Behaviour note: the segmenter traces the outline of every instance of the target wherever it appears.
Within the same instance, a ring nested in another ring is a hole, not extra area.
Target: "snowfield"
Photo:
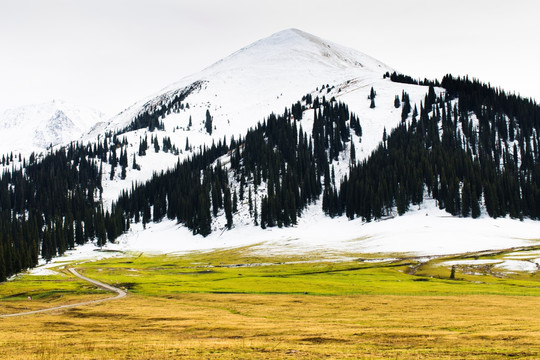
[[[145,230],[134,227],[130,232],[120,237],[116,244],[111,244],[107,248],[128,251],[138,251],[152,253],[181,253],[185,252],[251,246],[253,251],[262,255],[294,255],[314,253],[324,257],[342,256],[346,254],[393,254],[421,256],[445,255],[507,248],[540,244],[540,223],[531,220],[495,219],[485,217],[478,219],[451,217],[448,213],[438,209],[433,201],[428,201],[418,209],[412,210],[400,217],[367,223],[342,217],[332,219],[324,215],[317,204],[308,209],[295,227],[262,229],[254,226],[240,226],[229,231],[215,232],[205,238],[201,236],[193,236],[190,231],[172,221],[166,220],[156,224],[150,224]]]
[[[86,244],[73,251],[68,251],[64,257],[56,258],[50,263],[40,265],[29,273],[37,275],[52,273],[49,269],[69,262],[93,260],[133,253],[180,255],[195,251],[207,251],[248,247],[255,255],[270,256],[280,255],[303,256],[321,260],[335,260],[352,259],[368,255],[382,258],[419,257],[430,257],[535,245],[540,245],[540,223],[529,220],[522,221],[506,218],[493,219],[485,216],[479,219],[453,217],[438,209],[434,201],[427,201],[418,208],[410,211],[400,217],[366,223],[359,219],[350,220],[345,217],[331,219],[323,215],[318,203],[308,209],[295,227],[262,229],[253,225],[238,226],[228,231],[216,231],[205,238],[199,235],[194,236],[187,228],[170,220],[164,220],[159,223],[149,223],[144,230],[140,224],[132,225],[131,229],[114,243],[110,243],[101,249],[91,244]],[[458,260],[444,263],[445,266],[494,264],[499,268],[511,271],[538,271],[540,260],[515,259],[511,253],[508,260]],[[534,252],[518,253],[520,257],[538,254]]]

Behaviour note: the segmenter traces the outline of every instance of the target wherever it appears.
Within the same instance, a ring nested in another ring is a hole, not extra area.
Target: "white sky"
[[[416,77],[440,78],[447,73],[471,76],[540,101],[540,72],[537,68],[540,61],[540,0],[400,0],[324,0],[232,0],[228,1],[182,0],[0,0],[0,109],[58,99],[98,109],[109,115],[113,115],[135,102],[186,76],[198,71],[250,43],[284,29],[294,27],[334,42],[357,49],[383,62],[401,72]]]

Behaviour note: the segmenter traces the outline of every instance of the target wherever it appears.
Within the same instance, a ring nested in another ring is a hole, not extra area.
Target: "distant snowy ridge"
[[[62,101],[54,100],[46,103],[24,106],[6,110],[0,114],[0,153],[42,151],[51,145],[64,145],[78,138],[98,122],[104,121],[104,115],[96,110],[76,106]]]

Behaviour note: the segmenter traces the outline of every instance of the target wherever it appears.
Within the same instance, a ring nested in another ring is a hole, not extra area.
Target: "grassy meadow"
[[[513,358],[535,359],[540,357],[540,318],[535,314],[540,306],[540,273],[505,272],[489,265],[456,267],[455,279],[450,279],[450,270],[443,262],[460,258],[501,259],[516,249],[433,259],[398,258],[394,253],[384,257],[349,254],[340,261],[324,261],[325,255],[269,257],[253,254],[248,247],[240,249],[193,253],[184,256],[128,254],[124,257],[72,264],[82,274],[129,290],[129,296],[123,299],[49,313],[0,319],[0,359],[7,359],[283,359],[435,359],[490,359]],[[12,281],[0,284],[0,313],[4,314],[112,296],[72,276],[64,269],[58,269],[58,275],[38,276],[23,275]],[[524,250],[539,250],[533,247]]]

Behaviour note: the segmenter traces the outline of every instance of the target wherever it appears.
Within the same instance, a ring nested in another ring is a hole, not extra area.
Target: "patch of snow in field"
[[[459,260],[447,261],[440,264],[441,266],[445,266],[462,265],[471,265],[473,266],[478,265],[495,264],[503,262],[501,261],[503,260],[489,259],[471,260],[467,260],[463,259],[465,260]]]
[[[534,251],[519,251],[510,253],[505,256],[508,259],[526,259],[538,256],[540,256],[540,251],[536,250],[532,250]]]
[[[44,267],[45,266],[40,266],[29,271],[28,273],[29,275],[38,276],[42,276],[57,275],[58,273],[49,269]]]
[[[511,271],[528,272],[534,272],[539,270],[538,265],[539,264],[531,261],[509,260],[505,260],[505,261],[501,263],[496,265],[497,268],[501,268],[502,269]]]
[[[41,259],[38,266],[28,271],[28,274],[37,276],[54,275],[59,274],[51,269],[60,266],[63,264],[68,264],[79,261],[97,260],[110,257],[119,256],[121,253],[110,251],[101,251],[101,249],[94,244],[90,243],[84,244],[86,245],[79,246],[75,249],[66,251],[63,256],[54,258],[48,263]]]

